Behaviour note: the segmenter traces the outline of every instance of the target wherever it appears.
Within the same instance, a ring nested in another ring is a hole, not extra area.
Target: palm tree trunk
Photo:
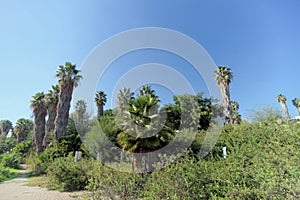
[[[287,106],[285,102],[280,102],[282,108],[285,114],[287,120],[291,119],[290,118],[290,117]]]
[[[45,147],[47,146],[49,142],[48,133],[53,132],[55,128],[55,120],[57,113],[57,103],[52,103],[48,105],[48,119],[46,125],[46,132],[45,136],[43,140],[43,146]]]
[[[104,111],[103,110],[103,105],[102,104],[98,106],[98,111],[97,115],[98,119],[103,116]]]
[[[45,134],[45,122],[46,112],[43,108],[39,107],[34,111],[35,118],[34,121],[34,136],[36,145],[36,149],[37,153],[41,153],[43,150],[43,141]]]
[[[54,140],[55,139],[57,140],[66,135],[66,130],[68,122],[69,115],[70,105],[72,99],[73,87],[73,83],[65,83],[67,84],[63,84],[60,88],[59,101],[57,107],[57,113],[55,121]]]
[[[231,107],[230,98],[229,85],[227,85],[221,84],[220,87],[221,94],[222,98],[222,102],[223,112],[225,119],[227,123],[231,123],[232,121],[232,111]]]

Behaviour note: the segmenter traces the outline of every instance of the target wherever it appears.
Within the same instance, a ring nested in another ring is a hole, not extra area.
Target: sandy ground
[[[26,172],[24,169],[23,175],[22,177],[22,173],[19,178],[18,178],[0,183],[0,200],[76,200],[80,199],[77,193],[71,193],[55,191],[50,191],[45,188],[37,187],[26,186],[27,183],[28,185],[29,178],[26,178]]]

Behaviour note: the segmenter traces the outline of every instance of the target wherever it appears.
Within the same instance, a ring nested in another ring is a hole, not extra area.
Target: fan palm
[[[96,94],[95,99],[94,99],[98,110],[97,115],[98,119],[103,116],[103,107],[105,104],[107,100],[106,93],[105,95],[104,91],[98,91]]]
[[[79,75],[80,71],[76,69],[76,66],[69,62],[66,62],[64,67],[63,65],[59,66],[56,76],[59,80],[59,99],[57,107],[57,115],[55,121],[54,139],[59,139],[63,136],[66,135],[66,129],[68,122],[70,106],[71,101],[74,88],[77,87],[79,82],[82,77],[83,76]]]
[[[133,97],[133,93],[130,88],[123,88],[123,89],[119,91],[118,96],[118,106],[121,113],[123,113],[127,108],[130,103],[130,102]]]
[[[230,102],[230,94],[229,85],[231,82],[233,75],[230,68],[229,68],[225,66],[219,66],[215,72],[215,79],[220,89],[222,100],[223,113],[227,122],[231,123],[231,116],[232,110]]]
[[[17,141],[18,143],[25,140],[29,133],[32,131],[33,127],[33,123],[32,121],[28,119],[21,118],[19,119],[18,119],[15,126],[13,130],[13,134],[17,139]]]
[[[132,170],[135,172],[142,172],[142,158],[139,153],[144,153],[155,150],[163,146],[169,142],[172,136],[172,134],[163,128],[162,121],[160,118],[158,109],[159,107],[158,103],[159,101],[158,96],[156,96],[154,90],[150,90],[149,91],[147,87],[147,91],[140,91],[139,96],[135,99],[131,99],[128,111],[124,113],[128,115],[125,120],[123,117],[123,123],[119,123],[120,127],[123,131],[117,135],[117,141],[123,149],[129,152],[135,153],[133,155]]]
[[[280,104],[282,108],[284,113],[285,113],[286,119],[289,120],[290,118],[290,117],[286,103],[287,99],[286,98],[283,94],[279,94],[277,97],[277,99]]]
[[[43,151],[43,141],[45,134],[45,125],[46,123],[45,118],[47,113],[46,109],[45,96],[43,92],[42,92],[34,95],[32,101],[31,99],[30,107],[32,108],[34,117],[34,136],[36,145],[36,149],[37,153],[39,153]]]
[[[293,105],[297,108],[299,116],[300,114],[300,98],[294,98],[292,101]]]
[[[0,123],[0,134],[5,138],[6,138],[10,130],[14,129],[13,128],[12,122],[8,120],[1,120]]]

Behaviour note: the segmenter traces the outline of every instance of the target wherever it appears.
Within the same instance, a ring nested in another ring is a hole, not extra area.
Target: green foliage
[[[12,138],[6,138],[0,137],[0,154],[3,154],[9,152],[15,147],[17,143],[15,138],[11,137]]]
[[[70,191],[83,190],[87,184],[88,182],[88,178],[87,174],[89,170],[88,160],[82,160],[78,162],[75,163],[73,160],[73,155],[70,154],[68,157],[64,157],[55,159],[53,163],[51,163],[47,170],[47,176],[49,177],[50,181],[50,186],[56,189],[59,189],[65,191]]]
[[[281,111],[277,109],[270,107],[266,107],[268,106],[264,107],[254,110],[250,113],[253,122],[263,122],[265,123],[272,122],[270,123],[275,122],[278,120],[282,120],[282,118]]]
[[[172,164],[159,171],[155,171],[148,175],[129,174],[112,170],[99,164],[94,164],[90,169],[88,189],[94,191],[93,196],[97,199],[101,198],[118,199],[136,199],[140,198],[149,199],[295,199],[299,198],[300,192],[300,173],[299,169],[300,155],[298,148],[300,145],[300,125],[296,123],[292,124],[286,124],[268,123],[268,125],[261,123],[249,124],[245,122],[240,125],[229,125],[225,126],[216,144],[209,155],[202,159],[196,158],[188,153]],[[223,146],[227,146],[227,159],[223,158],[221,150]],[[206,132],[202,131],[197,137],[200,145]]]
[[[92,199],[138,199],[138,197],[141,197],[141,192],[148,179],[148,175],[141,176],[141,175],[122,172],[116,171],[103,165],[101,162],[92,162],[91,167],[88,173],[89,179],[88,185],[85,188],[92,192]]]
[[[101,151],[102,159],[105,160],[115,155],[110,155],[111,151],[105,151],[105,149],[109,149],[110,143],[111,141],[114,145],[119,146],[117,142],[117,136],[120,131],[116,125],[113,116],[107,115],[103,115],[99,120],[95,121],[91,127],[89,132],[87,133],[83,142],[90,154],[94,156],[95,159],[97,155]]]
[[[8,168],[4,167],[0,164],[0,183],[11,178],[14,174],[14,172]]]
[[[3,167],[19,169],[20,168],[20,164],[21,158],[20,156],[14,153],[10,154],[2,154],[0,157],[0,161],[1,161],[0,165],[4,166]]]

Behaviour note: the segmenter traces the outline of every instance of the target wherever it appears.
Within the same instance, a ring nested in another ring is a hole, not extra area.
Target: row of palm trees
[[[78,86],[79,82],[83,77],[79,74],[80,70],[76,69],[76,65],[66,61],[65,65],[60,65],[56,73],[56,77],[58,78],[58,85],[52,86],[51,90],[49,90],[47,94],[41,92],[34,95],[31,101],[30,106],[32,108],[34,117],[34,141],[36,145],[37,154],[38,153],[42,152],[44,148],[48,145],[49,141],[48,135],[51,133],[54,140],[58,140],[65,136],[67,132],[67,126],[69,118],[69,112],[71,104],[72,96],[74,88]],[[95,98],[95,102],[98,109],[98,113],[97,117],[100,118],[103,114],[103,107],[107,100],[106,94],[102,91],[97,91]],[[83,100],[79,100],[78,105],[79,103],[82,108]],[[48,117],[47,122],[45,121],[47,115]],[[79,115],[81,114],[79,111]]]
[[[287,99],[285,95],[281,94],[280,93],[277,97],[277,99],[281,106],[285,115],[286,119],[289,120],[290,118],[290,116],[287,105],[286,104]],[[298,111],[299,116],[300,114],[300,98],[294,98],[292,101],[293,105],[295,106]]]
[[[68,122],[69,116],[70,105],[74,88],[78,86],[77,85],[82,77],[80,74],[79,76],[80,70],[76,69],[76,65],[66,61],[65,65],[60,65],[56,73],[56,77],[58,78],[58,86],[52,86],[52,88],[47,95],[42,92],[35,94],[32,99],[30,105],[33,111],[34,119],[34,141],[36,145],[36,149],[37,153],[41,153],[47,144],[47,135],[49,132],[53,132],[53,139],[59,140],[62,136],[66,135],[66,130]],[[48,119],[46,124],[46,117],[48,114]]]

